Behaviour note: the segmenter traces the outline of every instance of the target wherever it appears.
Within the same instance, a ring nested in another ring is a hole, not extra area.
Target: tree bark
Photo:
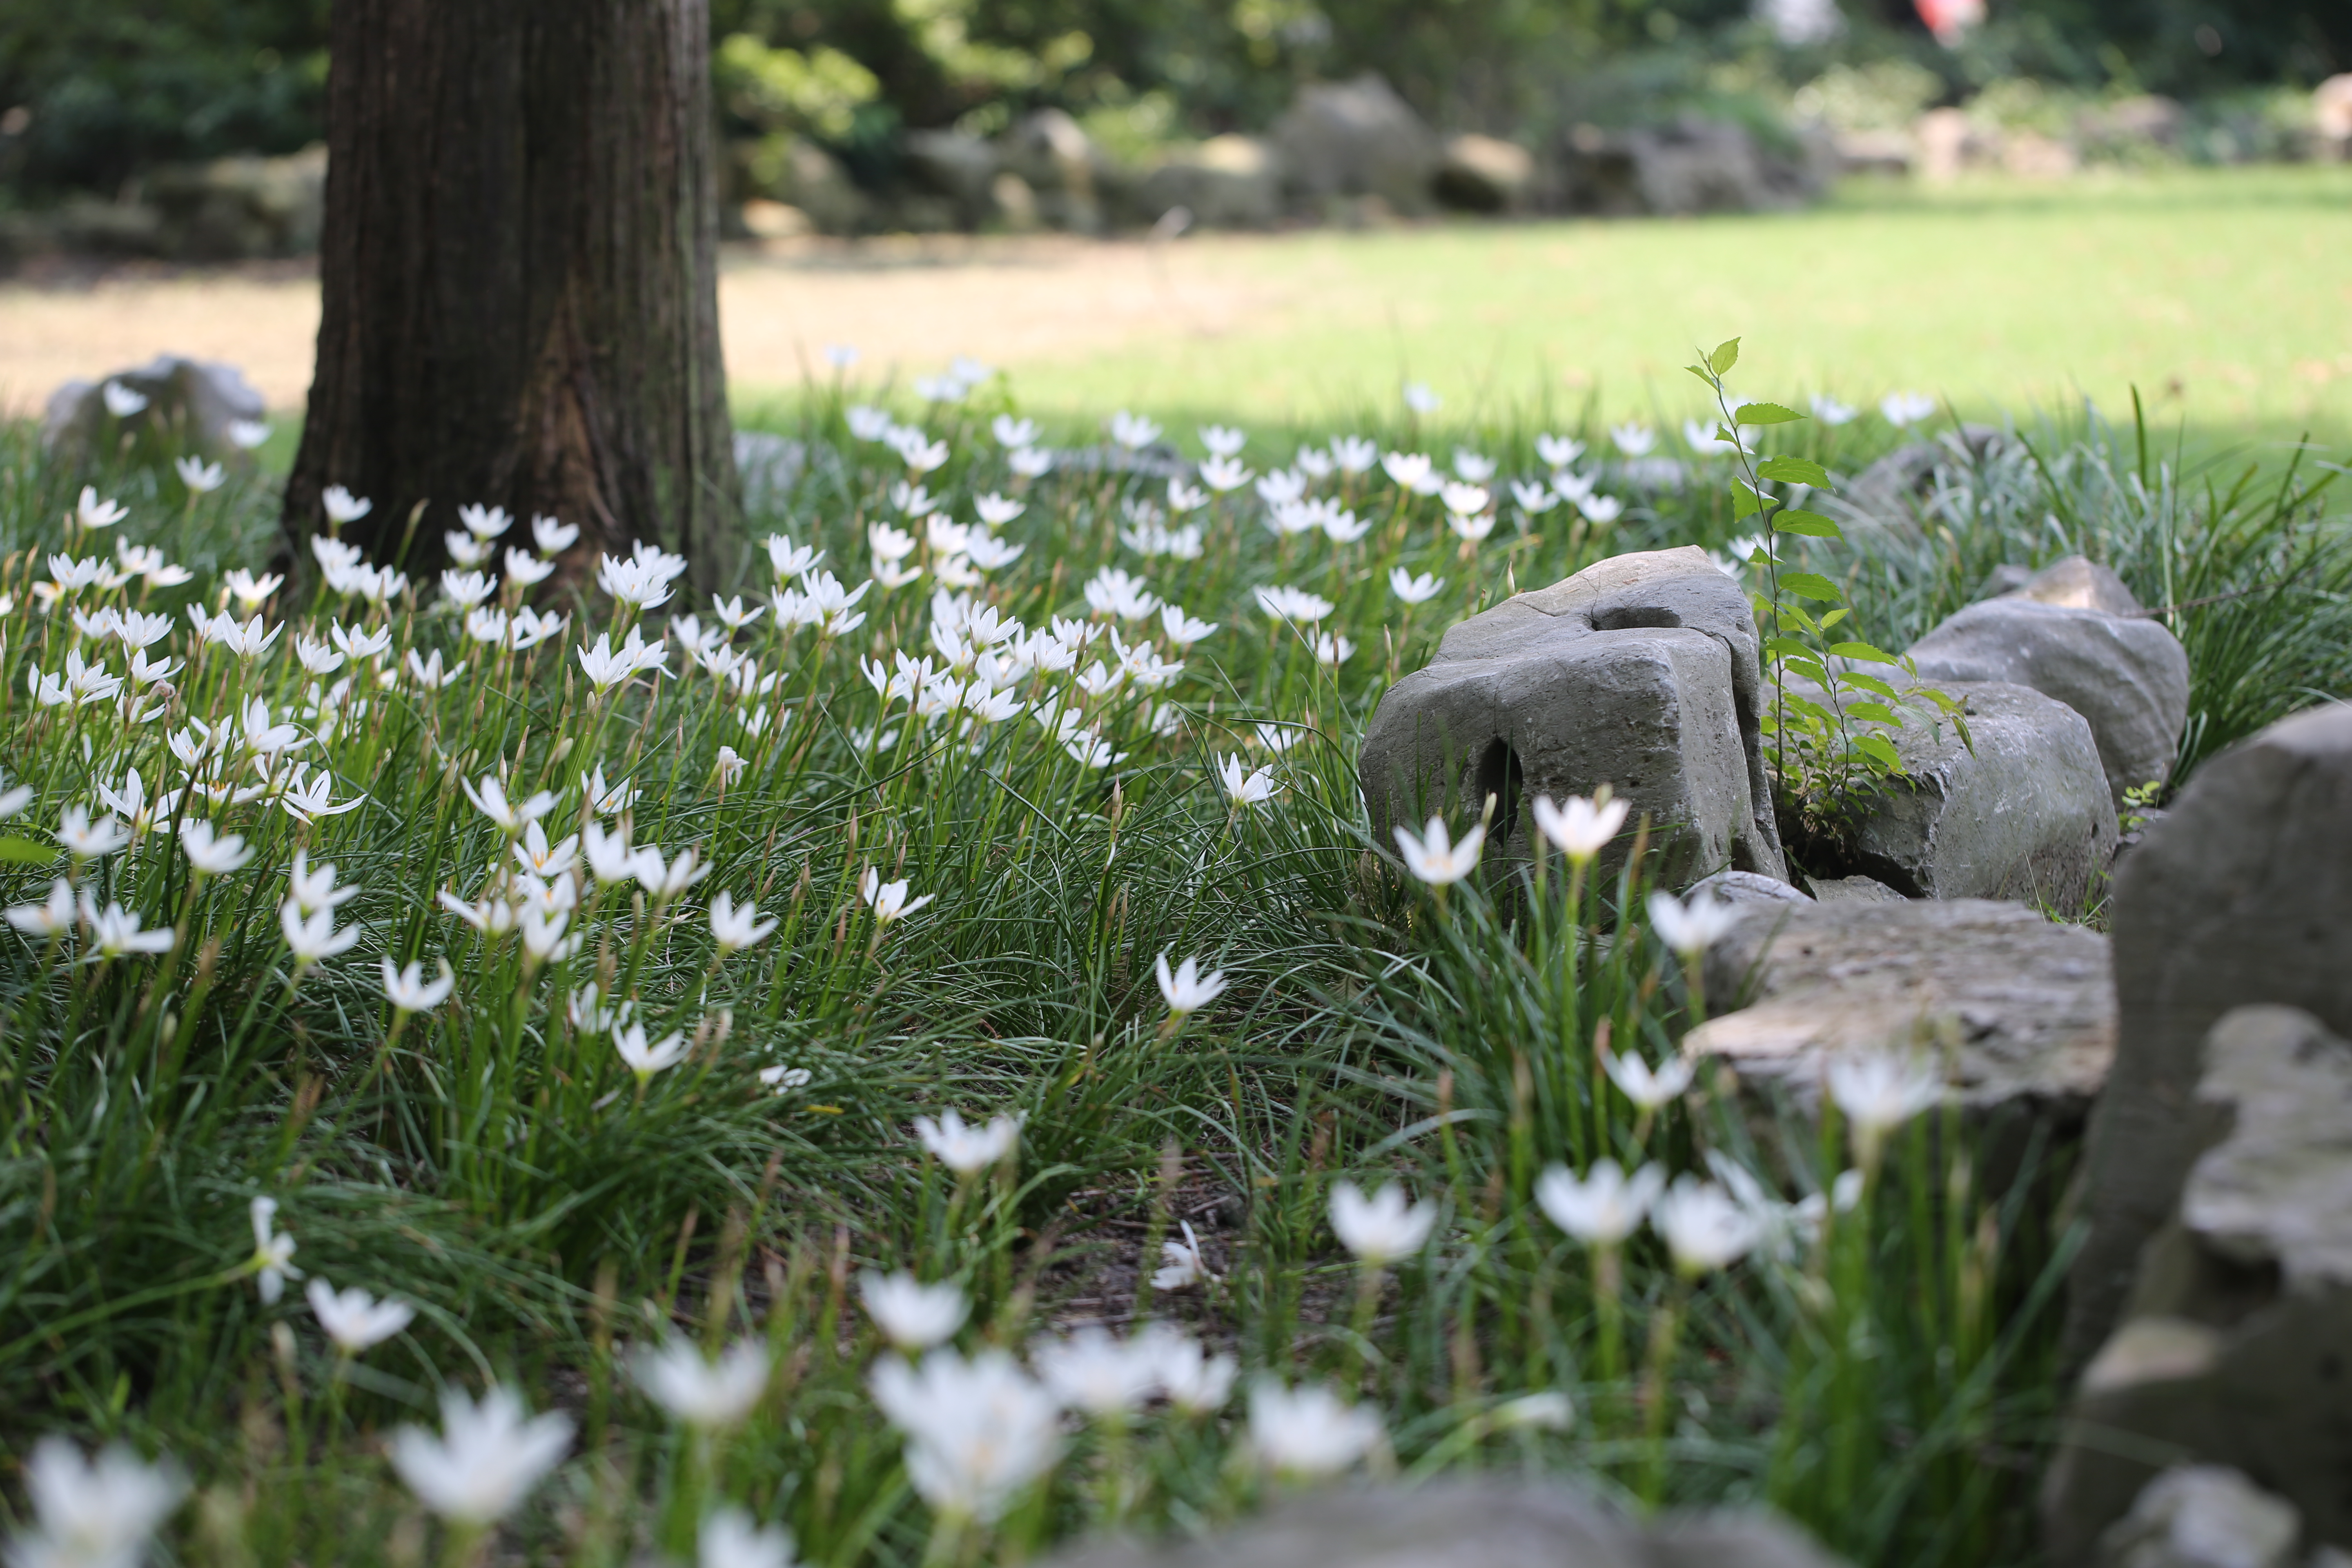
[[[536,512],[583,527],[567,572],[641,538],[688,556],[692,584],[708,591],[737,572],[743,548],[716,310],[717,162],[709,82],[708,0],[336,0],[331,21],[320,330],[306,426],[287,492],[283,523],[304,564],[325,488],[340,484],[374,502],[372,513],[341,531],[376,559],[429,571],[446,559],[441,539],[460,503],[501,504],[526,525]]]

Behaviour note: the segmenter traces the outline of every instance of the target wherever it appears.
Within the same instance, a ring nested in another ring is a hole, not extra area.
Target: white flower
[[[281,905],[281,930],[299,968],[341,953],[356,943],[361,931],[356,925],[337,931],[332,910],[322,909],[305,918],[299,903],[290,898]]]
[[[29,784],[18,784],[0,792],[0,820],[6,820],[18,816],[34,798],[34,791]]]
[[[1401,566],[1391,568],[1390,583],[1393,595],[1407,605],[1422,604],[1435,596],[1444,586],[1445,580],[1423,572],[1416,577]]]
[[[552,793],[542,791],[520,802],[510,802],[501,783],[495,775],[484,774],[478,788],[473,783],[461,779],[461,786],[473,805],[510,837],[520,836],[527,824],[543,816],[554,808],[556,802]]]
[[[1120,569],[1106,567],[1085,584],[1083,593],[1094,615],[1130,620],[1142,619],[1160,606],[1160,601],[1147,588],[1143,581]]]
[[[1443,505],[1454,520],[1465,521],[1486,510],[1492,500],[1491,493],[1483,486],[1473,484],[1446,482],[1440,491]],[[1461,531],[1457,522],[1456,531]]]
[[[1086,1327],[1061,1340],[1040,1339],[1032,1344],[1030,1360],[1049,1389],[1063,1405],[1097,1419],[1120,1417],[1148,1399],[1159,1385],[1157,1346],[1141,1335],[1121,1342],[1099,1327]]]
[[[1698,455],[1731,455],[1747,449],[1736,427],[1725,426],[1702,420],[1685,420],[1683,428],[1685,443]],[[1731,438],[1727,440],[1716,432],[1727,428],[1732,429]]]
[[[1319,633],[1313,641],[1313,651],[1318,663],[1326,668],[1336,668],[1352,656],[1357,647],[1352,640],[1328,633]]]
[[[1233,805],[1236,807],[1259,805],[1272,797],[1276,788],[1271,766],[1262,766],[1251,773],[1239,754],[1230,754],[1218,761],[1219,775],[1224,791]]]
[[[185,1479],[168,1460],[150,1466],[125,1445],[110,1445],[89,1461],[70,1440],[49,1435],[35,1445],[24,1470],[24,1486],[33,1516],[32,1526],[11,1542],[7,1555],[15,1568],[135,1568],[145,1560],[151,1536],[178,1507],[187,1489]]]
[[[5,918],[10,925],[28,935],[54,937],[70,930],[76,918],[76,906],[71,884],[62,877],[54,879],[48,896],[44,902],[12,906],[5,910]]]
[[[127,419],[148,408],[149,397],[113,379],[103,384],[101,390],[102,400],[109,412],[118,419]]]
[[[1229,1399],[1238,1371],[1238,1363],[1230,1355],[1209,1356],[1197,1339],[1166,1323],[1156,1322],[1147,1326],[1136,1335],[1137,1352],[1150,1355],[1158,1384],[1177,1408],[1192,1416],[1210,1414],[1223,1407]]]
[[[1535,447],[1539,459],[1554,470],[1569,468],[1586,449],[1585,444],[1578,439],[1548,434],[1538,434],[1535,439]]]
[[[170,951],[176,942],[176,933],[168,928],[142,931],[138,914],[125,910],[119,902],[111,901],[101,910],[87,889],[79,899],[79,910],[82,923],[88,928],[90,951],[82,963],[92,963],[133,953],[161,953]]]
[[[1033,479],[1040,477],[1051,470],[1056,459],[1050,449],[1034,447],[1014,449],[1008,457],[1008,467],[1018,476]]]
[[[1231,458],[1237,456],[1246,444],[1246,434],[1240,429],[1212,425],[1200,427],[1197,433],[1203,447],[1216,457]]]
[[[912,473],[919,475],[929,472],[944,465],[950,452],[945,440],[930,442],[922,430],[908,427],[895,427],[886,439]]]
[[[1376,1268],[1419,1251],[1425,1243],[1438,1215],[1433,1202],[1410,1203],[1402,1184],[1392,1181],[1369,1199],[1349,1181],[1336,1183],[1330,1194],[1330,1220],[1335,1235],[1360,1261]]]
[[[1556,805],[1549,796],[1538,796],[1534,803],[1533,815],[1542,836],[1574,861],[1589,861],[1616,836],[1628,814],[1628,803],[1621,799],[1597,799],[1570,795],[1564,805]]]
[[[666,864],[657,846],[641,846],[632,853],[632,874],[656,904],[666,903],[709,874],[713,866],[700,861],[698,848],[688,846]]]
[[[1432,886],[1445,887],[1466,878],[1476,866],[1486,831],[1483,823],[1473,826],[1457,843],[1453,841],[1442,818],[1432,816],[1422,837],[1416,837],[1410,830],[1399,825],[1392,831],[1408,868],[1418,879]]]
[[[1434,493],[1444,481],[1437,477],[1433,461],[1427,454],[1390,451],[1381,456],[1381,466],[1393,482],[1411,492],[1418,494]]]
[[[274,1217],[278,1206],[277,1199],[258,1194],[249,1201],[249,1220],[256,1248],[248,1266],[256,1275],[258,1295],[265,1305],[274,1305],[280,1299],[285,1280],[302,1279],[302,1271],[289,1262],[297,1244],[291,1237],[274,1230]]]
[[[712,902],[709,910],[709,919],[713,936],[722,954],[746,949],[765,940],[779,925],[774,918],[759,922],[757,904],[747,901],[739,910],[729,893],[722,890]]]
[[[1207,1268],[1197,1236],[1189,1222],[1180,1221],[1183,1240],[1164,1240],[1161,1247],[1163,1265],[1152,1274],[1151,1282],[1154,1290],[1169,1290],[1185,1289],[1205,1279],[1214,1279]]]
[[[502,1385],[490,1389],[478,1405],[458,1390],[445,1390],[442,1398],[444,1436],[438,1437],[415,1426],[404,1426],[392,1436],[389,1458],[403,1480],[432,1511],[467,1525],[485,1526],[503,1517],[559,1462],[572,1441],[572,1421],[559,1412],[529,1418],[520,1396]]]
[[[891,1344],[908,1352],[923,1351],[946,1342],[961,1327],[969,1312],[970,1302],[962,1290],[951,1283],[922,1284],[913,1274],[903,1271],[887,1277],[870,1270],[861,1276],[860,1289],[868,1313]]]
[[[392,1298],[378,1301],[366,1290],[356,1286],[339,1292],[323,1278],[312,1278],[306,1288],[307,1298],[322,1328],[344,1353],[355,1355],[404,1330],[415,1316],[414,1307]]]
[[[1507,1428],[1565,1431],[1574,1426],[1575,1408],[1567,1393],[1556,1390],[1549,1390],[1522,1395],[1507,1401],[1495,1409],[1495,1416],[1498,1424]]]
[[[1270,616],[1292,622],[1310,625],[1318,622],[1332,612],[1334,605],[1321,596],[1286,585],[1274,585],[1254,589],[1255,595],[1262,609]]]
[[[380,959],[384,994],[397,1012],[407,1014],[429,1012],[448,997],[454,986],[454,974],[446,958],[439,960],[437,980],[425,982],[421,961],[412,961],[403,969],[395,969],[389,956]]]
[[[1521,510],[1530,515],[1539,515],[1554,507],[1562,498],[1544,482],[1513,479],[1510,485],[1512,494]]]
[[[267,421],[238,418],[229,421],[226,431],[231,443],[241,450],[250,451],[266,443],[271,433],[271,426]]]
[[[646,1029],[640,1022],[614,1027],[612,1037],[616,1050],[641,1082],[683,1060],[688,1051],[683,1032],[675,1031],[657,1041],[648,1041]]]
[[[1024,1118],[1001,1114],[992,1119],[983,1128],[967,1125],[957,1110],[948,1109],[937,1121],[920,1116],[914,1121],[914,1130],[923,1147],[958,1174],[969,1176],[998,1164],[1010,1157],[1017,1145]]]
[[[699,1428],[729,1428],[746,1419],[768,1388],[772,1364],[769,1347],[760,1340],[738,1339],[715,1363],[706,1360],[700,1348],[689,1340],[671,1339],[658,1348],[640,1347],[633,1359],[633,1371],[640,1387],[674,1419]]]
[[[1473,485],[1486,485],[1492,479],[1497,467],[1495,459],[1457,446],[1454,454],[1453,467],[1457,476],[1465,482]]]
[[[782,1525],[761,1529],[748,1512],[730,1505],[715,1509],[702,1522],[698,1539],[697,1568],[794,1568],[794,1546],[793,1534]]]
[[[1832,1098],[1850,1122],[1857,1147],[1873,1154],[1887,1134],[1915,1116],[1938,1103],[1944,1093],[1942,1076],[1932,1061],[1883,1051],[1838,1057],[1827,1065],[1825,1077]]]
[[[1402,391],[1402,398],[1408,408],[1416,415],[1426,415],[1435,412],[1443,400],[1424,383],[1409,381],[1404,383]]]
[[[497,589],[495,578],[479,571],[460,572],[453,568],[444,570],[441,575],[441,584],[446,600],[462,609],[471,609],[488,600]]]
[[[1686,1091],[1695,1078],[1696,1065],[1689,1058],[1674,1057],[1654,1070],[1639,1054],[1603,1053],[1603,1066],[1612,1081],[1642,1110],[1654,1111]]]
[[[635,877],[635,853],[631,846],[629,830],[625,821],[609,834],[593,816],[584,823],[580,836],[583,853],[591,873],[598,882],[609,885],[630,880]]]
[[[210,821],[185,822],[178,833],[180,846],[195,871],[204,875],[225,875],[241,868],[252,858],[252,853],[242,836],[234,834],[217,835]]]
[[[779,1096],[804,1087],[813,1080],[813,1074],[808,1068],[786,1065],[778,1065],[759,1069],[755,1077]]]
[[[1203,977],[1198,973],[1198,958],[1186,958],[1171,975],[1167,953],[1163,951],[1155,962],[1155,975],[1159,987],[1171,1012],[1181,1016],[1205,1006],[1225,989],[1223,971],[1215,971]]]
[[[928,894],[908,900],[908,880],[884,883],[877,869],[868,867],[860,880],[860,897],[874,911],[878,923],[887,924],[915,912],[938,896]]]
[[[330,636],[336,647],[352,659],[370,659],[381,658],[391,649],[392,629],[387,626],[373,630],[347,628],[338,622],[331,626]]]
[[[1811,408],[1815,417],[1822,423],[1834,426],[1841,426],[1853,420],[1858,412],[1853,406],[1845,405],[1833,396],[1824,394],[1815,394],[1811,400]]]
[[[1887,395],[1880,403],[1880,411],[1888,423],[1898,428],[1903,428],[1933,416],[1937,407],[1936,400],[1928,395],[1914,392],[1895,392]]]
[[[1160,433],[1161,427],[1152,420],[1123,409],[1115,412],[1108,422],[1108,427],[1114,442],[1129,450],[1138,450],[1150,444]]]
[[[1333,460],[1343,473],[1352,476],[1367,473],[1378,458],[1379,449],[1375,442],[1359,436],[1333,437],[1328,447]]]
[[[667,602],[672,594],[671,578],[656,570],[649,562],[640,557],[624,560],[606,553],[601,555],[597,576],[598,585],[617,601],[642,608],[652,608]]]
[[[1349,1407],[1329,1387],[1315,1384],[1286,1391],[1279,1383],[1267,1378],[1255,1384],[1250,1394],[1250,1441],[1260,1460],[1270,1468],[1306,1478],[1318,1478],[1338,1473],[1355,1462],[1381,1440],[1384,1432],[1377,1412],[1362,1406]]]
[[[845,409],[845,420],[855,439],[872,442],[882,440],[893,426],[893,422],[886,410],[865,405],[854,405]]]
[[[340,485],[330,485],[321,494],[322,507],[330,521],[338,525],[357,521],[372,511],[373,500],[352,497],[345,488]]]
[[[174,468],[185,487],[194,494],[205,494],[219,489],[226,479],[226,470],[219,462],[207,463],[199,457],[190,455],[174,458]]]
[[[1547,1215],[1566,1233],[1589,1245],[1608,1250],[1620,1245],[1637,1228],[1665,1186],[1665,1171],[1654,1163],[1645,1165],[1629,1180],[1612,1158],[1597,1160],[1582,1181],[1563,1166],[1552,1166],[1535,1184],[1535,1196]]]
[[[1579,509],[1588,520],[1596,525],[1604,526],[1615,521],[1623,512],[1624,503],[1621,499],[1608,496],[1591,495],[1578,501]]]
[[[515,520],[502,507],[476,504],[460,504],[458,513],[461,524],[473,537],[486,542],[506,533]]]
[[[1717,900],[1710,890],[1701,889],[1685,903],[1663,891],[1653,891],[1646,903],[1653,926],[1667,947],[1688,959],[1703,953],[1737,924],[1741,915],[1738,906]]]
[[[432,649],[428,657],[421,659],[415,648],[406,650],[405,662],[410,674],[422,688],[428,691],[441,689],[454,684],[462,675],[467,667],[466,661],[460,660],[445,670],[441,649]]]
[[[992,1522],[1051,1468],[1060,1450],[1059,1405],[1002,1350],[986,1350],[969,1360],[944,1347],[929,1352],[917,1367],[893,1356],[877,1362],[871,1375],[874,1395],[887,1416],[908,1436],[907,1466],[910,1483],[933,1509],[950,1517]]]
[[[571,834],[551,844],[541,823],[533,820],[527,826],[520,840],[510,845],[513,854],[520,867],[542,878],[554,878],[570,869],[576,862],[580,836]]]
[[[1665,1241],[1679,1271],[1692,1277],[1722,1268],[1744,1256],[1760,1238],[1755,1217],[1714,1183],[1702,1183],[1685,1173],[1654,1202],[1650,1214],[1650,1225]]]
[[[111,815],[100,818],[93,825],[88,807],[75,805],[64,809],[56,837],[60,844],[78,860],[95,859],[116,853],[131,843],[133,836]]]
[[[584,809],[597,816],[612,816],[628,810],[641,792],[625,780],[607,787],[600,763],[581,778]],[[600,873],[600,880],[616,880],[620,879],[604,877]],[[626,834],[625,829],[620,837],[625,843]]]
[[[1213,456],[1201,462],[1198,471],[1201,483],[1213,492],[1224,493],[1238,489],[1251,481],[1255,472],[1236,458]]]
[[[1641,457],[1654,448],[1656,438],[1655,431],[1646,426],[1637,422],[1613,426],[1610,433],[1612,440],[1621,453],[1628,457]]]
[[[1000,414],[992,421],[992,433],[1000,445],[1009,449],[1016,449],[1033,446],[1040,433],[1039,427],[1034,420]]]

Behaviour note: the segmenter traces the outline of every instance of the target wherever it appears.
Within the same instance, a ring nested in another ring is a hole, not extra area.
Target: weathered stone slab
[[[2114,1049],[2115,1005],[2106,939],[2095,931],[2053,921],[2025,906],[1980,900],[1937,902],[1843,902],[1753,908],[1707,953],[1702,965],[1708,1020],[1685,1037],[1685,1051],[1729,1061],[1746,1077],[1780,1080],[1811,1094],[1825,1063],[1837,1055],[1919,1045],[1951,1047],[1949,1080],[1966,1106],[1978,1110],[2027,1103],[2063,1125],[2080,1124],[2104,1081]]]
[[[2298,1510],[2315,1540],[2352,1547],[2352,1047],[2307,1013],[2279,1006],[2246,1006],[2225,1015],[2206,1041],[2207,1068],[2188,1112],[2203,1152],[2180,1191],[2176,1216],[2142,1248],[2125,1320],[2084,1373],[2043,1498],[2049,1560],[2072,1562],[2125,1511],[2156,1468],[2179,1459],[2233,1467]]]
[[[1417,825],[1440,809],[1467,821],[1491,794],[1499,801],[1492,839],[1503,853],[1528,854],[1534,827],[1528,797],[1588,795],[1604,782],[1655,826],[1664,879],[1686,880],[1727,867],[1786,879],[1760,751],[1758,638],[1744,593],[1694,547],[1615,556],[1545,589],[1523,593],[1448,630],[1432,663],[1391,688],[1368,727],[1359,766],[1378,845],[1386,846],[1392,825]]]
[[[2116,874],[2113,926],[2119,1010],[2117,1056],[2108,1089],[2093,1119],[2084,1182],[2091,1231],[2071,1279],[2067,1348],[2078,1361],[2102,1343],[2116,1322],[2143,1244],[2169,1216],[2201,1144],[2191,1109],[2206,1034],[2233,1006],[2265,1002],[2304,1008],[2339,1035],[2352,1036],[2352,706],[2335,704],[2289,718],[2202,766]]]

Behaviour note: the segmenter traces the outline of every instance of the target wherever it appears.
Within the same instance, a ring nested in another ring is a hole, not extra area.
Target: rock
[[[2077,119],[2077,136],[2086,148],[2110,159],[2178,150],[2188,123],[2187,110],[2179,101],[2164,96],[2142,94],[2083,112]]]
[[[759,240],[786,240],[802,237],[815,231],[814,226],[806,214],[797,207],[765,198],[752,198],[742,203],[737,211],[743,236]]]
[[[2205,1040],[2206,1070],[2182,1111],[2198,1157],[2168,1222],[2141,1250],[2126,1319],[2083,1373],[2043,1493],[2045,1539],[2051,1562],[2071,1561],[2124,1512],[2155,1468],[2171,1457],[2236,1468],[2298,1510],[2315,1540],[2352,1547],[2352,1426],[2344,1419],[2347,1370],[2352,1368],[2352,1046],[2307,1012],[2256,1005],[2226,1013]],[[2126,1040],[2131,1047],[2132,993],[2126,988]]]
[[[42,433],[44,448],[52,451],[86,451],[93,441],[115,439],[115,433],[158,434],[164,449],[225,458],[242,451],[230,438],[229,426],[239,420],[262,420],[267,411],[263,399],[235,365],[164,355],[135,369],[118,371],[98,382],[68,381],[52,392],[45,411]],[[147,407],[127,419],[117,421],[103,405],[102,386],[111,380],[148,397]]]
[[[1404,1489],[1333,1489],[1285,1500],[1220,1537],[1158,1547],[1132,1542],[1111,1542],[1076,1548],[1047,1560],[1046,1568],[1834,1568],[1834,1561],[1785,1523],[1760,1513],[1670,1514],[1648,1525],[1617,1513],[1569,1486],[1453,1481]]]
[[[1945,183],[1958,177],[1964,170],[1994,166],[2000,162],[2002,141],[1998,132],[1978,127],[1962,109],[1940,108],[1925,111],[1913,125],[1913,139],[1919,151],[1918,170],[1930,183]]]
[[[1398,682],[1382,699],[1366,733],[1359,765],[1378,847],[1390,851],[1394,825],[1419,826],[1433,811],[1450,815],[1457,828],[1476,816],[1489,794],[1499,797],[1490,839],[1503,855],[1527,855],[1534,827],[1528,797],[1589,795],[1603,782],[1652,821],[1663,856],[1660,879],[1677,882],[1727,868],[1786,879],[1760,749],[1758,637],[1744,593],[1695,546],[1611,557],[1547,588],[1522,593],[1447,631],[1432,663]]]
[[[200,164],[172,165],[154,170],[143,182],[143,195],[163,215],[158,247],[166,256],[193,260],[233,260],[313,254],[317,250],[323,215],[328,152],[321,144],[284,157],[235,156]]]
[[[2168,777],[2187,717],[2189,679],[2188,657],[2174,634],[2153,619],[2092,606],[2119,604],[2138,608],[2114,574],[2077,557],[2054,564],[2012,595],[1966,606],[1910,647],[1919,677],[1934,684],[1995,681],[2031,688],[2068,706],[2089,721],[2115,807],[2121,808],[2126,790]]]
[[[1912,137],[1904,132],[1888,130],[1858,130],[1836,132],[1833,142],[1842,174],[1899,178],[1911,174],[1916,152]]]
[[[835,156],[810,141],[797,136],[773,135],[756,142],[746,155],[748,183],[764,195],[799,210],[820,233],[843,237],[866,232],[873,221],[876,205]]]
[[[1811,879],[1811,884],[1814,900],[1825,903],[1906,903],[1910,901],[1893,889],[1868,877],[1851,876],[1846,878]]]
[[[1708,1019],[1685,1038],[1686,1052],[1732,1062],[1743,1077],[1780,1081],[1809,1098],[1827,1060],[1838,1055],[1917,1044],[1954,1047],[1948,1078],[1967,1108],[1980,1111],[2014,1106],[2031,1110],[2062,1130],[2080,1128],[2105,1077],[2115,1048],[2115,1004],[2106,937],[2086,928],[2059,923],[2021,905],[1965,899],[1948,902],[1834,902],[1754,908],[1707,952],[1702,968]]]
[[[1271,139],[1279,153],[1291,191],[1317,205],[1335,196],[1378,196],[1398,213],[1424,213],[1432,204],[1433,182],[1444,160],[1437,136],[1378,73],[1367,72],[1345,83],[1308,83],[1271,128]]]
[[[2168,1217],[2200,1146],[2189,1109],[2207,1032],[2232,1006],[2266,1002],[2304,1008],[2340,1035],[2352,1035],[2352,974],[2345,933],[2352,931],[2352,705],[2332,704],[2288,718],[2202,765],[2116,873],[2112,925],[2119,1008],[2119,1050],[2109,1087],[2093,1119],[2084,1176],[2090,1232],[2071,1279],[2066,1346],[2077,1363],[2103,1342],[2116,1321],[2140,1247]]]
[[[1048,226],[1087,234],[1100,233],[1105,222],[1104,188],[1111,172],[1107,160],[1078,123],[1064,110],[1045,108],[1024,116],[1001,136],[995,148],[1000,167],[1024,182],[1034,193],[1038,218]]]
[[[1703,878],[1690,889],[1687,896],[1709,895],[1722,902],[1733,904],[1787,904],[1806,905],[1813,901],[1807,894],[1786,881],[1751,871],[1726,869]]]
[[[2034,573],[2031,566],[2011,563],[2005,563],[1993,568],[1976,592],[1978,600],[1996,597],[2019,590],[2032,579]]]
[[[1258,139],[1230,134],[1215,137],[1193,148],[1173,151],[1144,175],[1138,188],[1139,216],[1144,223],[1156,223],[1176,207],[1185,208],[1195,224],[1213,228],[1255,228],[1270,226],[1281,217],[1283,187],[1282,169],[1271,145]]]
[[[1953,723],[1916,717],[1891,736],[1908,773],[1857,804],[1857,815],[1836,845],[1823,847],[1848,871],[1867,875],[1910,899],[1989,899],[2027,901],[2068,913],[2088,907],[2113,860],[2118,823],[2091,726],[2070,707],[2025,687],[2002,683],[1946,681],[1938,688],[1964,702],[1972,746],[1964,745]]]
[[[919,131],[906,133],[901,149],[904,170],[924,193],[953,202],[960,227],[979,228],[994,216],[992,184],[999,171],[995,149],[982,137],[953,131]]]
[[[1916,535],[1918,508],[1933,492],[1937,466],[1978,463],[2000,451],[2008,442],[2003,431],[1982,425],[1964,424],[1956,435],[1948,432],[1937,439],[1909,442],[1883,456],[1844,487],[1842,496],[1816,495],[1813,502],[1843,521],[1853,521],[1867,528]]]
[[[1536,161],[1528,151],[1512,142],[1477,134],[1457,134],[1445,139],[1433,189],[1441,204],[1462,211],[1492,214],[1523,210],[1530,204],[1537,175]]]
[[[2326,78],[2313,91],[2314,122],[2324,154],[2338,159],[2352,156],[2352,71]]]
[[[1674,216],[1713,211],[1777,210],[1801,205],[1819,194],[1821,177],[1811,158],[1790,157],[1765,151],[1744,127],[1687,115],[1670,127],[1609,133],[1581,125],[1570,132],[1564,159],[1568,202],[1574,209],[1610,215]]]
[[[2099,1542],[2096,1568],[2294,1568],[2301,1520],[2295,1508],[2262,1490],[2239,1471],[2217,1466],[2184,1466],[2169,1469],[2144,1489],[2127,1516],[2110,1528]]]

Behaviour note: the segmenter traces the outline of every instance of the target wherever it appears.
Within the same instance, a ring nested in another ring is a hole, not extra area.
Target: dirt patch
[[[728,248],[722,262],[719,316],[731,379],[740,389],[782,388],[800,382],[805,366],[829,376],[822,351],[828,342],[856,345],[861,381],[941,369],[957,353],[1003,366],[1083,357],[1118,347],[1229,333],[1282,310],[1282,290],[1247,278],[1246,252],[1269,241],[1221,236],[1169,246],[1145,242],[946,237],[857,242],[815,241]],[[299,408],[308,391],[319,311],[316,275],[307,267],[273,264],[245,268],[181,270],[147,267],[54,274],[0,285],[0,415],[35,414],[58,383],[130,366],[165,351],[237,363],[275,409]]]

